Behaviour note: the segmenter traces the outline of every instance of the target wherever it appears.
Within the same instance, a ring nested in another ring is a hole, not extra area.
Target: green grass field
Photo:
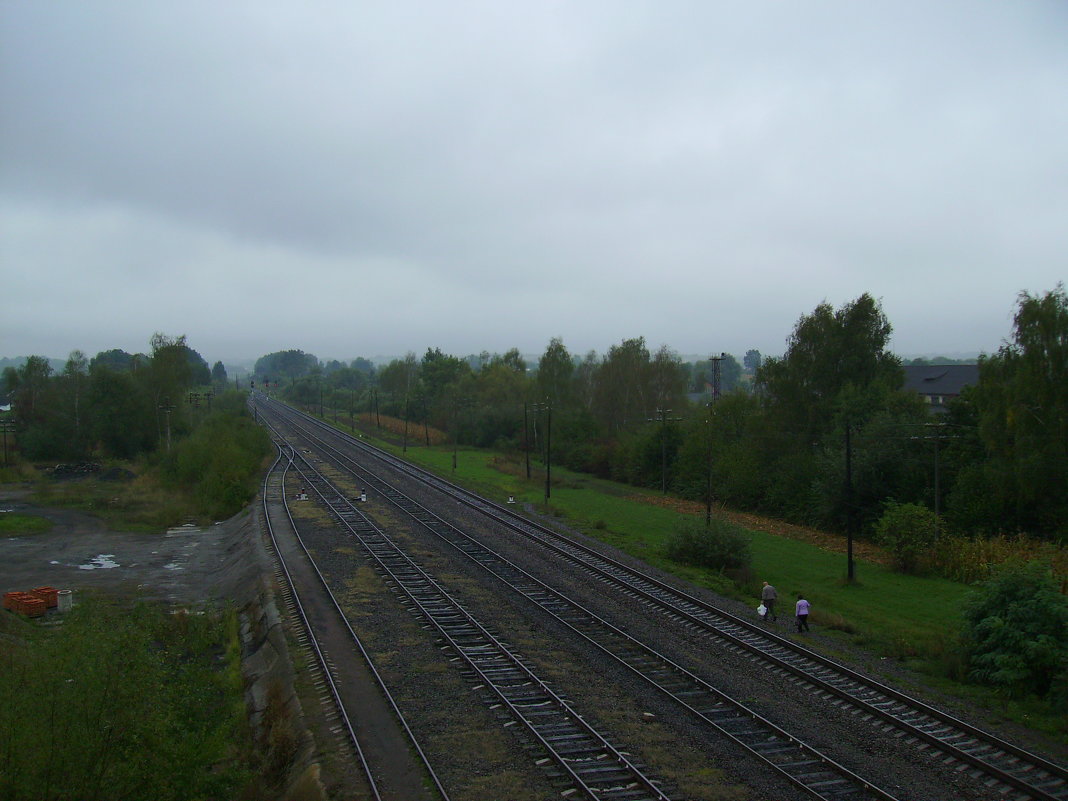
[[[51,529],[52,523],[41,516],[10,513],[0,514],[0,537],[22,536],[43,533]]]
[[[206,614],[174,614],[162,607],[146,605],[120,606],[84,595],[60,625],[41,625],[12,614],[0,614],[0,666],[0,753],[5,754],[0,773],[0,794],[4,798],[91,798],[180,800],[198,798],[268,798],[245,791],[257,787],[257,766],[253,763],[251,735],[246,724],[240,657],[239,621],[235,610]]]

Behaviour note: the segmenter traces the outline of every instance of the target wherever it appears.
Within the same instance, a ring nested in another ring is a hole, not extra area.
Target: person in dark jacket
[[[764,580],[761,595],[761,601],[765,608],[765,612],[763,616],[765,621],[771,620],[773,621],[777,620],[777,616],[774,611],[777,594],[775,588]]]

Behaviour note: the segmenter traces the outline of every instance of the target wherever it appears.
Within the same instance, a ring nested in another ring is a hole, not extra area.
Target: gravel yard
[[[47,519],[53,525],[47,532],[0,537],[0,562],[3,566],[3,592],[46,586],[71,590],[75,604],[83,594],[106,593],[179,604],[194,604],[214,599],[239,599],[241,585],[247,581],[247,560],[242,559],[250,534],[250,515],[246,512],[206,528],[187,526],[178,521],[169,531],[148,534],[111,531],[95,516],[63,509],[37,507],[26,500],[27,491],[20,488],[0,488],[0,514],[30,515]]]

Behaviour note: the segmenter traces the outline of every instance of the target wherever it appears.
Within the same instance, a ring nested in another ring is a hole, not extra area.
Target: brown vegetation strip
[[[842,535],[834,534],[753,514],[720,508],[714,511],[717,516],[741,527],[805,542],[831,552],[842,553],[846,552],[846,538]],[[666,508],[682,514],[693,515],[704,515],[707,507],[701,503],[674,498],[644,495],[630,495],[628,500]],[[891,557],[884,550],[869,542],[854,539],[853,549],[855,557],[886,566],[892,565]]]

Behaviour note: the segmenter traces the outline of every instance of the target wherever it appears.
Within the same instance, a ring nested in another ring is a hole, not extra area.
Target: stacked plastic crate
[[[30,617],[39,617],[45,614],[48,608],[52,608],[57,605],[58,591],[51,587],[38,587],[29,592],[17,591],[4,593],[3,604],[5,609]]]
[[[48,586],[31,589],[30,594],[45,602],[47,608],[56,608],[58,601],[58,589]]]

